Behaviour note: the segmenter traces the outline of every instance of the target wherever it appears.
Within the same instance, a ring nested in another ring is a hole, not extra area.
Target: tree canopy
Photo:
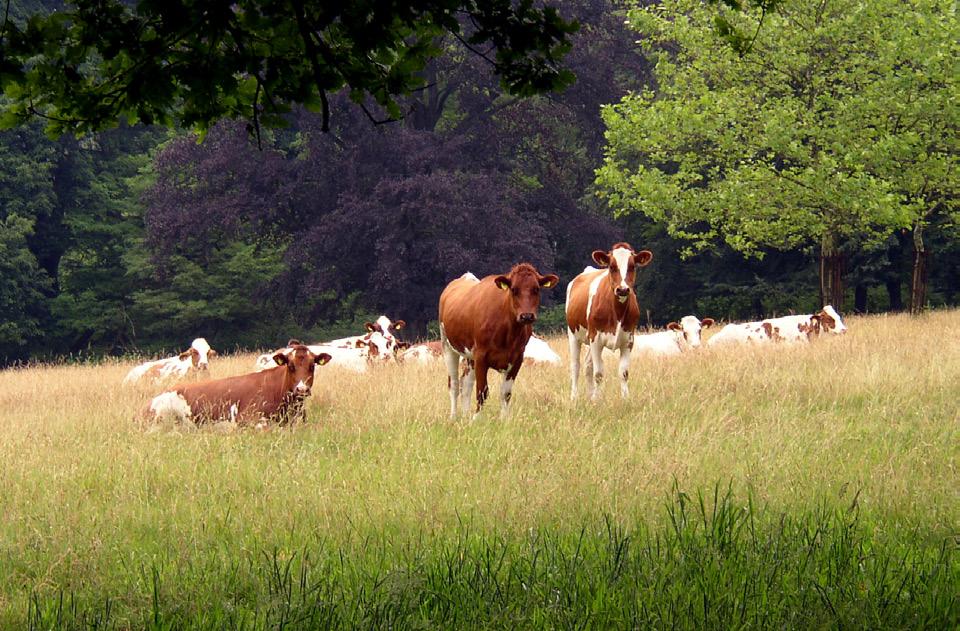
[[[329,95],[344,89],[373,118],[400,118],[403,113],[397,97],[428,87],[422,72],[428,61],[442,55],[441,36],[450,35],[485,60],[511,94],[528,95],[562,88],[574,80],[571,72],[560,65],[577,23],[563,19],[553,6],[507,0],[412,0],[389,2],[362,0],[344,3],[253,0],[145,0],[134,5],[122,0],[77,0],[58,12],[32,14],[24,23],[5,17],[0,34],[0,82],[8,100],[0,123],[8,128],[34,116],[44,117],[50,134],[91,132],[116,125],[117,120],[150,124],[179,124],[204,130],[221,118],[245,118],[257,129],[261,123],[278,123],[294,103],[321,112],[323,130],[329,127]]]
[[[813,11],[807,2],[781,1],[760,28],[756,14],[736,13],[730,20],[740,24],[758,23],[750,49],[732,49],[715,28],[714,13],[697,1],[670,0],[631,12],[631,24],[645,36],[644,45],[656,59],[657,90],[630,95],[603,112],[608,128],[607,158],[597,177],[602,193],[620,213],[640,212],[667,226],[671,233],[703,248],[720,240],[746,254],[763,254],[763,248],[792,249],[819,245],[824,256],[832,256],[846,244],[867,247],[878,245],[895,229],[910,227],[931,199],[956,201],[958,105],[958,18],[937,3],[925,0],[860,2],[849,0],[824,0]]]

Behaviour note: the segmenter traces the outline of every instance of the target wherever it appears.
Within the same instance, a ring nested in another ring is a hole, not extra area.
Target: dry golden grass
[[[144,428],[132,419],[160,387],[119,385],[130,364],[31,367],[0,372],[0,591],[0,608],[25,598],[23,590],[82,581],[104,581],[149,559],[174,563],[231,557],[262,546],[295,549],[304,541],[326,540],[360,546],[370,527],[402,537],[445,532],[462,520],[514,533],[542,525],[572,527],[604,513],[624,520],[656,514],[676,481],[684,490],[730,482],[739,490],[750,486],[759,500],[784,512],[824,501],[848,504],[859,491],[858,504],[886,528],[916,527],[935,535],[955,534],[960,523],[960,404],[960,312],[949,310],[915,318],[900,315],[849,319],[849,334],[798,347],[709,349],[675,359],[633,363],[630,399],[621,401],[611,359],[601,401],[570,403],[568,367],[524,367],[516,383],[512,416],[500,419],[496,377],[486,411],[476,420],[448,421],[444,366],[391,366],[360,376],[329,366],[320,369],[305,424],[290,429],[225,431],[182,427]],[[211,367],[214,378],[250,371],[253,354],[218,358]],[[557,337],[550,342],[566,360],[566,341]]]

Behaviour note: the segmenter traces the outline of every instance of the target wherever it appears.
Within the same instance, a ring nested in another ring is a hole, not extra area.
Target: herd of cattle
[[[406,323],[383,316],[366,325],[366,333],[310,346],[293,339],[284,347],[258,357],[252,373],[220,379],[182,383],[154,397],[143,413],[149,417],[169,417],[196,422],[223,421],[242,423],[288,422],[302,414],[304,399],[311,394],[315,367],[330,363],[361,373],[381,363],[425,363],[443,360],[447,370],[451,417],[456,417],[462,397],[462,410],[479,412],[488,394],[487,372],[492,369],[505,375],[501,390],[501,413],[508,412],[513,385],[521,366],[532,363],[561,364],[560,356],[531,331],[539,308],[541,290],[555,287],[560,279],[554,274],[542,275],[530,263],[520,263],[504,274],[479,279],[469,272],[449,283],[439,298],[440,340],[411,345],[398,339],[396,334]],[[649,250],[637,251],[622,241],[608,251],[596,250],[591,255],[598,267],[588,266],[566,286],[566,313],[572,398],[577,398],[582,345],[588,348],[583,365],[589,394],[595,400],[604,374],[603,350],[619,351],[618,368],[621,395],[627,397],[631,356],[673,356],[702,347],[701,330],[714,324],[711,318],[700,319],[691,315],[669,324],[664,332],[636,334],[641,312],[634,289],[637,270],[653,260]],[[729,324],[707,340],[706,346],[741,343],[804,343],[824,333],[843,333],[847,330],[838,313],[829,304],[816,314],[787,316],[755,322]],[[169,358],[147,362],[130,370],[123,383],[183,378],[192,371],[203,374],[215,352],[203,338],[197,338],[188,350]]]

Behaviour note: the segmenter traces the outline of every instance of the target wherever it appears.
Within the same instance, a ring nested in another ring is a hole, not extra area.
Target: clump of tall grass
[[[291,554],[278,549],[253,551],[241,558],[171,572],[163,563],[138,569],[145,608],[131,607],[111,594],[63,593],[32,597],[24,622],[32,629],[98,629],[140,627],[149,629],[398,628],[890,628],[956,628],[960,621],[960,557],[956,540],[929,541],[915,533],[883,533],[862,519],[856,498],[846,507],[825,504],[795,515],[757,506],[752,493],[743,502],[717,484],[711,492],[688,494],[675,488],[656,527],[641,521],[626,525],[608,516],[573,530],[539,526],[520,537],[474,527],[465,520],[449,536],[436,540],[426,535],[401,543],[372,531],[348,548],[317,542]]]

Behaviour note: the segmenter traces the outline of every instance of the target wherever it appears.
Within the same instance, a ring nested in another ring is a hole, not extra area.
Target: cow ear
[[[711,318],[707,317],[709,318],[704,318],[701,322],[701,326],[705,328],[709,327],[715,324],[715,321]]]
[[[215,350],[211,348],[208,352],[208,357],[215,357],[219,354]]]
[[[669,322],[666,328],[669,330],[681,330],[682,328],[680,324],[676,322]]]
[[[365,322],[365,327],[368,332],[373,332],[377,330],[379,326],[374,323],[369,322]]]
[[[647,265],[652,261],[653,255],[650,251],[646,250],[642,250],[634,254],[634,258],[636,265],[642,267]]]
[[[282,366],[288,364],[288,358],[286,354],[282,352],[279,352],[274,355],[272,359],[278,366]]]
[[[359,339],[355,341],[355,348],[362,348],[368,345],[368,341],[361,339]]]
[[[595,250],[592,254],[593,260],[602,268],[609,267],[610,262],[608,253],[604,251],[600,250]]]
[[[327,364],[332,358],[331,354],[325,353],[321,353],[315,357],[315,364],[321,366]]]
[[[546,288],[551,288],[557,285],[559,281],[559,277],[554,274],[548,274],[550,275],[540,276],[538,280],[541,287]]]
[[[406,324],[404,320],[397,320],[393,322],[393,327],[395,330],[399,330],[405,328]]]
[[[509,290],[511,286],[510,280],[507,276],[503,275],[498,275],[494,280],[495,285],[500,289],[505,290]]]
[[[811,316],[811,322],[818,326],[821,324],[822,315],[818,313]]]
[[[181,360],[185,360],[191,356],[191,354],[196,350],[192,348],[180,353],[178,357]]]

